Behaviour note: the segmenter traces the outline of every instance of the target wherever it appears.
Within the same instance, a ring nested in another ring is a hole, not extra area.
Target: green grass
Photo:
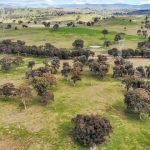
[[[83,69],[85,70],[81,81],[77,83],[75,87],[72,86],[64,80],[60,73],[56,76],[57,78],[57,86],[54,93],[55,95],[55,101],[51,104],[46,107],[42,106],[39,102],[40,98],[34,95],[33,99],[29,104],[28,109],[25,111],[19,108],[19,99],[15,98],[8,101],[0,100],[0,112],[1,116],[0,123],[0,139],[11,139],[17,142],[21,143],[21,147],[25,150],[88,150],[89,148],[81,146],[73,142],[71,138],[70,133],[73,127],[71,120],[74,117],[78,114],[97,114],[102,115],[108,117],[113,127],[113,132],[108,140],[106,144],[99,145],[99,149],[114,150],[148,150],[150,145],[149,141],[150,137],[149,131],[150,129],[150,121],[146,116],[143,120],[139,120],[138,115],[134,114],[130,114],[126,113],[123,101],[123,97],[124,91],[123,87],[120,87],[120,81],[115,79],[111,78],[112,68],[106,78],[102,81],[99,81],[96,77],[89,73],[86,67]],[[18,86],[22,83],[26,84],[30,83],[24,77],[24,73],[27,68],[26,66],[28,61],[32,59],[36,62],[37,66],[42,65],[43,59],[29,57],[25,58],[25,62],[18,71],[13,70],[9,73],[0,72],[1,83],[12,82]],[[4,55],[0,55],[1,59]]]
[[[7,101],[0,99],[0,139],[10,139],[20,144],[20,149],[29,150],[88,150],[89,148],[80,146],[72,141],[70,134],[73,127],[73,125],[70,120],[78,114],[98,114],[108,117],[113,127],[113,132],[105,145],[99,145],[100,150],[106,149],[107,150],[149,150],[150,145],[149,141],[150,137],[150,121],[148,117],[145,117],[144,120],[139,120],[138,114],[130,114],[125,112],[125,108],[123,100],[125,91],[119,80],[112,79],[112,67],[113,63],[110,59],[110,64],[111,68],[109,73],[103,81],[99,81],[96,76],[89,73],[87,67],[84,68],[84,73],[81,81],[77,83],[75,87],[71,86],[68,82],[64,80],[60,73],[56,75],[57,81],[57,86],[54,91],[55,97],[55,102],[45,107],[44,107],[39,103],[40,97],[35,96],[35,92],[33,92],[33,99],[29,103],[28,109],[25,111],[19,108],[20,100],[16,98],[12,98]],[[29,45],[40,45],[48,42],[60,48],[64,47],[65,48],[72,49],[72,43],[75,39],[82,38],[85,42],[85,47],[87,48],[91,45],[104,43],[104,38],[101,32],[104,28],[108,29],[109,33],[106,37],[107,40],[113,40],[116,33],[123,32],[123,25],[126,25],[128,30],[125,36],[125,48],[136,48],[138,42],[146,39],[136,36],[136,32],[130,32],[135,26],[137,29],[137,22],[133,22],[131,26],[127,20],[123,21],[119,19],[106,26],[71,28],[61,28],[56,31],[51,29],[37,28],[20,29],[16,31],[12,29],[4,31],[0,30],[0,40],[8,39],[17,40],[24,40]],[[27,69],[27,65],[28,61],[33,60],[36,62],[36,67],[41,66],[43,61],[43,58],[37,58],[27,57],[24,59],[25,63],[17,70],[13,69],[7,73],[0,71],[0,78],[1,80],[0,85],[7,82],[11,82],[18,86],[21,84],[29,85],[29,81],[25,79],[25,72]],[[143,59],[134,59],[135,66],[139,60],[141,64],[147,64],[148,62]],[[98,54],[107,50],[106,49],[99,49],[95,51]],[[0,58],[7,56],[1,54]],[[117,45],[113,45],[112,47],[117,47]]]
[[[121,18],[115,18],[114,20],[113,18],[109,24],[110,25],[116,25],[127,26],[131,26],[132,25],[133,26],[138,24],[138,22],[133,20],[132,22],[128,21],[131,19]]]
[[[51,43],[55,46],[59,48],[65,48],[72,49],[72,44],[74,40],[79,39],[83,39],[85,42],[85,47],[88,48],[89,48],[90,45],[103,45],[104,41],[105,40],[103,35],[101,32],[102,28],[100,26],[100,29],[96,28],[97,29],[89,28],[83,28],[79,27],[81,28],[61,28],[56,31],[55,31],[51,29],[35,29],[31,28],[25,29],[20,29],[16,31],[12,29],[10,30],[6,30],[4,31],[0,30],[0,40],[9,39],[16,41],[17,39],[25,41],[28,45],[34,45],[32,44],[41,45],[47,43]],[[125,37],[125,42],[126,48],[136,48],[137,46],[137,42],[145,40],[141,37],[139,37],[136,35],[128,35],[128,33]],[[109,33],[106,37],[106,40],[110,40],[113,41],[114,39],[115,34],[118,32],[111,30],[110,31],[108,26]],[[104,49],[99,49],[99,53],[101,50],[104,51],[102,50]],[[126,43],[130,43],[130,45],[126,44]],[[116,47],[116,45],[113,45],[113,47]]]

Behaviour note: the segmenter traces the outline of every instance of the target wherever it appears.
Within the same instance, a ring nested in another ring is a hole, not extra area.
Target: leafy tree
[[[80,49],[84,47],[84,41],[80,39],[78,39],[74,41],[72,45],[74,47],[77,49]]]
[[[48,73],[44,73],[43,76],[44,77],[45,77],[48,82],[50,86],[55,86],[56,84],[56,77],[52,74]]]
[[[137,30],[137,34],[140,35],[141,35],[142,31],[141,30]]]
[[[143,66],[138,66],[136,69],[140,75],[140,77],[145,77],[146,75],[145,71]]]
[[[109,55],[113,55],[114,57],[118,56],[118,54],[119,50],[117,48],[113,48],[109,50],[108,49],[108,53]]]
[[[28,26],[24,24],[21,26],[24,28],[28,28]]]
[[[129,76],[125,77],[122,81],[123,85],[124,83],[127,90],[128,92],[130,88],[134,88],[133,89],[137,88],[141,88],[144,83],[144,81],[140,78],[132,76]]]
[[[98,60],[96,61],[100,62],[104,62],[107,61],[108,57],[107,59],[107,56],[103,55],[98,55],[97,58],[98,56]]]
[[[35,65],[35,61],[29,61],[28,64],[28,68],[30,68],[32,70]]]
[[[142,115],[145,113],[149,114],[150,116],[150,94],[147,90],[139,88],[137,89],[136,89],[132,91],[130,91],[125,94],[125,98],[124,101],[127,107],[127,110],[135,112],[138,112],[140,115],[140,119],[142,119]]]
[[[58,57],[54,57],[51,62],[52,73],[55,74],[57,74],[58,70],[60,66],[60,59]]]
[[[2,97],[3,96],[6,98],[12,96],[16,96],[16,91],[17,91],[14,85],[15,84],[9,83],[5,83],[7,84],[1,85],[0,89],[0,93]]]
[[[95,145],[104,143],[106,141],[106,137],[109,136],[112,131],[112,127],[108,119],[104,117],[102,117],[98,115],[77,115],[75,119],[74,117],[72,120],[75,126],[72,132],[73,139],[78,142],[82,145],[92,147]]]
[[[122,38],[120,34],[116,34],[114,40],[116,42],[120,42],[118,41],[122,40]]]
[[[68,62],[64,62],[63,65],[63,69],[61,71],[62,75],[66,78],[68,78],[69,75],[71,71],[71,67]]]
[[[37,24],[37,21],[34,21],[34,24]]]
[[[12,27],[11,23],[10,25],[9,23],[6,28],[7,29],[11,29]]]
[[[92,26],[92,23],[91,22],[87,22],[87,26]]]
[[[35,89],[37,92],[39,96],[43,96],[43,94],[47,91],[49,84],[46,78],[42,77],[37,77],[33,79],[32,84]]]
[[[145,38],[147,38],[148,34],[146,30],[144,31],[143,29],[142,33]]]
[[[55,24],[53,27],[53,30],[58,30],[59,28],[59,24]]]
[[[101,30],[103,31],[101,32],[104,36],[104,39],[108,33],[109,33],[107,29],[103,29],[105,30]]]
[[[50,22],[43,22],[43,25],[47,28],[49,28],[51,24]]]
[[[81,80],[81,77],[82,73],[81,73],[83,69],[82,67],[84,66],[79,62],[75,62],[73,65],[73,69],[71,71],[71,79],[73,82],[75,87],[75,83],[80,80]]]
[[[9,57],[5,57],[0,60],[1,68],[2,71],[10,71],[11,67],[12,67],[13,59]]]
[[[18,24],[22,24],[24,22],[20,20],[19,19]]]
[[[106,47],[110,47],[112,44],[112,42],[110,41],[104,41],[104,46]]]
[[[79,62],[83,64],[84,65],[87,63],[88,59],[85,55],[81,55],[83,56],[79,56],[74,58],[74,62]]]
[[[113,78],[122,77],[123,77],[124,74],[128,74],[127,73],[125,69],[122,65],[116,65],[118,66],[114,66],[113,69]]]
[[[94,72],[97,76],[98,75],[100,80],[104,79],[104,78],[108,72],[109,70],[109,66],[105,61],[101,61],[97,60],[98,61],[92,60],[94,61],[89,62],[89,65],[88,63],[90,70],[90,71]]]

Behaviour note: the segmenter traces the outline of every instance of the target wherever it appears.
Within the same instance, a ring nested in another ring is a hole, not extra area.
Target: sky
[[[21,5],[26,4],[26,5],[29,4],[37,4],[35,5],[40,4],[38,5],[43,4],[49,5],[60,4],[83,4],[87,3],[94,4],[108,4],[117,3],[132,4],[150,4],[150,0],[0,0],[0,3],[5,4],[23,4]]]

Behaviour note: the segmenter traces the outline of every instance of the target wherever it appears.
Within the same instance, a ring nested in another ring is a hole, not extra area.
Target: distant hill
[[[136,10],[134,9],[141,10],[145,10],[150,9],[150,4],[138,5],[121,4],[86,4],[82,5],[76,4],[77,5],[73,4],[71,5],[59,5],[60,7],[65,8],[84,8],[99,9],[132,9]]]
[[[150,13],[150,9],[146,10],[139,10],[133,11],[126,13],[129,15],[149,15]]]
[[[150,4],[138,5],[121,4],[120,4],[65,4],[65,5],[50,6],[52,7],[70,8],[74,9],[81,8],[99,9],[132,9],[143,10],[150,9]],[[48,5],[48,4],[44,2],[40,2],[40,4],[38,3],[27,3],[29,4],[25,3],[6,3],[3,1],[1,2],[0,0],[0,8],[15,8],[19,7],[17,8],[30,7],[37,8],[44,7],[48,7],[51,5]]]

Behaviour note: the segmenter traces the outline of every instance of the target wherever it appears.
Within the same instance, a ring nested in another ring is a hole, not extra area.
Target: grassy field
[[[94,17],[100,17],[100,18],[103,16],[96,14],[82,14],[78,15],[66,15],[62,16],[54,17],[48,21],[53,21],[51,22],[56,21],[65,21],[63,20],[68,21],[76,21],[76,19],[79,15],[79,18],[80,16],[79,21],[86,21],[84,22],[92,21]]]
[[[78,114],[98,114],[108,117],[113,127],[113,132],[107,143],[99,146],[99,150],[149,150],[150,146],[150,121],[147,116],[143,120],[139,120],[139,116],[136,114],[130,114],[126,112],[123,100],[125,90],[120,81],[112,78],[112,72],[113,58],[109,58],[110,71],[103,81],[99,81],[96,76],[91,75],[86,66],[84,70],[82,81],[77,83],[75,87],[71,86],[68,82],[64,80],[60,73],[56,76],[57,80],[57,86],[55,89],[55,102],[45,107],[40,104],[40,98],[36,96],[34,92],[34,96],[26,111],[19,108],[19,99],[15,98],[6,101],[2,99],[0,101],[0,150],[88,150],[89,148],[80,146],[72,141],[70,134],[73,126],[70,120]],[[79,37],[85,41],[85,46],[87,49],[91,45],[101,45],[104,40],[101,30],[104,29],[104,25],[93,28],[62,28],[56,31],[49,29],[39,29],[41,28],[33,29],[33,28],[14,30],[13,29],[4,31],[0,30],[0,40],[8,39],[17,40],[24,40],[28,44],[40,45],[49,42],[57,47],[72,49],[72,42]],[[34,60],[36,63],[36,67],[42,66],[43,58],[37,58],[27,57],[24,59],[25,63],[17,70],[13,69],[10,73],[5,73],[0,71],[0,84],[11,82],[18,86],[22,84],[28,85],[29,83],[24,74],[27,69],[27,64],[29,60]],[[124,48],[136,48],[137,42],[145,40],[141,37],[137,36],[135,32],[130,32],[134,27],[134,31],[138,28],[138,24],[134,26],[128,26],[125,37]],[[116,33],[121,32],[123,27],[117,23],[118,24],[105,26],[110,32],[106,37],[109,40],[113,40]],[[136,65],[150,65],[150,61],[146,59],[129,59]],[[107,49],[100,49],[95,52],[99,54]],[[0,58],[6,56],[1,54]],[[117,47],[117,45],[113,45],[113,47]]]
[[[27,110],[25,111],[20,109],[18,99],[11,99],[8,101],[0,100],[0,112],[1,116],[0,123],[0,150],[5,146],[8,141],[15,147],[18,145],[19,149],[32,150],[84,150],[88,149],[73,143],[70,136],[70,132],[73,126],[71,122],[72,118],[81,113],[86,114],[98,114],[106,116],[110,119],[114,129],[110,139],[109,139],[107,144],[101,145],[99,146],[100,150],[102,149],[113,150],[119,149],[120,150],[148,150],[150,145],[149,141],[150,135],[148,131],[150,130],[150,120],[146,117],[144,120],[140,121],[138,115],[134,114],[130,114],[126,113],[123,101],[123,94],[125,90],[121,85],[120,80],[115,80],[111,78],[112,71],[110,71],[106,78],[102,81],[100,81],[95,77],[90,74],[85,67],[82,81],[77,83],[76,87],[73,87],[65,81],[61,75],[57,75],[57,86],[55,90],[55,99],[54,103],[46,107],[41,106],[39,102],[40,98],[34,96]],[[27,69],[26,65],[29,60],[35,60],[37,66],[42,65],[42,59],[33,58],[29,58],[25,58],[25,64],[23,64],[19,70],[12,70],[9,74],[1,72],[0,73],[1,84],[8,82],[12,82],[17,86],[21,84],[28,84],[28,81],[24,78],[24,73]],[[141,58],[141,62],[145,63],[145,60]],[[2,58],[5,55],[1,55]]]
[[[90,28],[61,28],[56,31],[55,31],[52,29],[36,28],[20,29],[16,31],[14,29],[8,30],[0,30],[0,40],[9,39],[14,40],[14,41],[19,39],[22,40],[26,41],[27,44],[32,45],[34,44],[39,45],[43,44],[47,42],[51,43],[57,47],[60,48],[72,48],[72,44],[74,40],[79,39],[83,39],[85,42],[85,47],[88,48],[89,48],[90,45],[102,45],[105,39],[101,32],[104,28],[104,27],[99,26],[101,27],[96,27],[96,29]],[[128,34],[128,31],[124,37],[124,41],[125,39],[124,45],[126,45],[126,48],[136,48],[138,42],[145,40],[143,37],[140,37],[133,33]],[[115,32],[111,26],[107,26],[105,27],[109,30],[109,34],[106,36],[106,40],[110,40],[113,41],[116,33],[118,32],[116,30]],[[113,45],[113,47],[117,47],[117,45]]]

